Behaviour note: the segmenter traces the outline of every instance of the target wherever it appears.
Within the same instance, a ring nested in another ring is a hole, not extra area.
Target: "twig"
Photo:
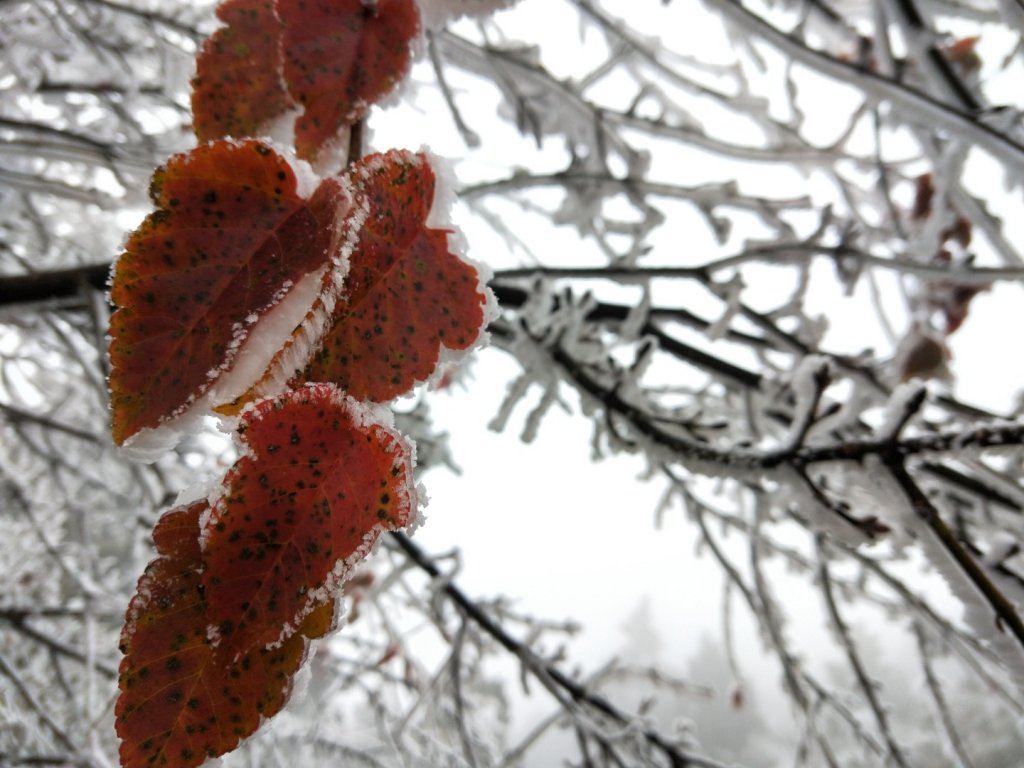
[[[815,540],[822,590],[829,615],[864,696],[868,703],[880,732],[888,748],[888,754],[896,764],[905,768],[908,764],[902,748],[895,739],[884,707],[876,692],[877,683],[870,678],[858,652],[857,647],[848,626],[842,617],[834,596],[830,571],[828,565],[829,556],[828,547],[822,535],[817,534]]]
[[[896,450],[889,450],[882,458],[897,483],[904,492],[914,512],[936,536],[943,549],[952,557],[966,578],[972,583],[995,613],[999,626],[1007,628],[1024,652],[1024,621],[1015,606],[993,583],[983,569],[967,551],[941,517],[938,511],[906,469],[904,457]]]

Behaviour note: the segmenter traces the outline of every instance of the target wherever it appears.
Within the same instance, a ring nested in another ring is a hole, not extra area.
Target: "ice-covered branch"
[[[706,0],[709,4],[743,32],[765,40],[787,57],[860,90],[872,101],[888,101],[899,107],[905,119],[923,125],[939,126],[984,148],[1016,174],[1024,173],[1024,145],[980,120],[974,115],[956,106],[942,102],[923,92],[894,79],[809,47],[792,35],[779,29],[751,11],[739,0]]]
[[[1015,642],[1016,646],[1014,655],[1003,659],[1018,681],[1018,686],[1024,687],[1024,622],[1019,609],[992,581],[981,566],[966,549],[943,519],[939,512],[907,470],[904,459],[894,454],[886,456],[886,465],[899,486],[905,494],[913,512],[935,536],[940,546],[955,564],[960,574],[951,577],[953,589],[967,604],[969,614],[973,609],[973,602],[965,594],[972,586],[994,615],[996,630],[1001,634],[1008,632]],[[970,586],[965,590],[960,588],[960,580],[965,580]]]
[[[908,765],[903,747],[898,744],[893,734],[885,708],[879,698],[877,691],[877,683],[870,675],[866,669],[848,624],[840,612],[832,585],[831,575],[828,563],[829,559],[828,546],[820,534],[816,539],[817,554],[823,594],[827,608],[836,632],[845,651],[851,667],[855,674],[861,692],[868,703],[874,716],[878,729],[886,743],[889,755],[895,764],[904,767]]]
[[[954,718],[950,710],[942,684],[932,662],[932,650],[924,630],[918,622],[914,622],[913,626],[926,683],[948,739],[951,748],[963,768],[973,768],[974,764],[966,750]]]

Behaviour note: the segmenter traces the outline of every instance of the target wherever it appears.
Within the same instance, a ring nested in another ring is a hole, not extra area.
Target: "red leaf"
[[[120,646],[125,655],[120,668],[120,694],[115,709],[116,727],[121,740],[121,768],[163,765],[188,768],[234,749],[240,739],[252,734],[264,719],[278,712],[285,702],[292,677],[305,658],[306,638],[322,637],[333,625],[334,603],[326,603],[309,616],[299,631],[274,650],[254,649],[233,663],[225,663],[209,644],[207,608],[199,581],[202,564],[198,538],[200,517],[210,507],[203,501],[169,511],[158,523],[153,534],[159,555],[148,567],[131,602]]]
[[[283,24],[284,78],[291,96],[305,108],[295,125],[295,147],[300,158],[312,159],[323,145],[336,137],[340,129],[361,119],[371,105],[387,93],[405,74],[409,65],[411,41],[418,32],[419,20],[415,0],[377,0],[373,4],[361,0],[278,0],[277,9]]]
[[[344,292],[335,304],[331,326],[301,380],[334,382],[353,397],[382,403],[406,392],[418,381],[427,380],[437,367],[441,348],[464,351],[476,342],[484,325],[487,297],[480,287],[478,270],[449,251],[447,230],[428,228],[426,222],[434,198],[435,176],[426,156],[394,149],[386,154],[366,157],[350,171],[354,211],[367,211],[345,281]],[[353,213],[347,226],[359,226],[361,214]]]
[[[228,659],[251,648],[277,643],[286,638],[311,610],[328,599],[351,567],[366,554],[383,531],[409,525],[415,512],[416,497],[412,479],[412,449],[397,433],[375,421],[372,413],[326,383],[291,391],[278,398],[261,401],[244,413],[239,431],[248,449],[226,476],[224,496],[215,503],[212,517],[204,530],[204,585],[212,622],[220,638],[220,650]]]
[[[153,427],[182,412],[232,366],[253,324],[279,303],[291,285],[328,264],[338,248],[338,223],[346,208],[346,199],[338,180],[325,180],[307,200],[298,194],[296,174],[287,161],[264,143],[217,141],[174,157],[154,175],[151,193],[157,208],[131,236],[114,272],[111,298],[119,307],[110,320],[111,386],[114,440],[119,444],[143,428]]]
[[[204,44],[196,60],[197,74],[193,81],[192,109],[195,132],[200,141],[230,136],[240,137],[257,135],[258,131],[273,119],[294,106],[282,82],[281,25],[274,8],[274,0],[226,0],[217,8],[217,16],[225,23]]]

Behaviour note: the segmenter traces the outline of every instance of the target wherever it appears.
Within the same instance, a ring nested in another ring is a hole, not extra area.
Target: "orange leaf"
[[[283,24],[284,78],[291,95],[305,110],[295,123],[295,147],[300,158],[312,159],[323,145],[336,137],[340,129],[357,121],[404,76],[409,66],[411,42],[418,32],[419,18],[415,0],[376,0],[372,4],[361,0],[277,0],[277,10]]]
[[[201,141],[229,136],[242,137],[255,135],[274,118],[291,109],[293,105],[281,79],[281,25],[274,8],[274,0],[226,0],[217,8],[217,16],[225,23],[204,44],[196,60],[197,75],[193,80],[192,108],[195,133]]]
[[[332,381],[354,397],[382,403],[406,392],[418,381],[427,380],[436,369],[442,348],[465,351],[478,340],[484,324],[487,301],[477,269],[449,251],[448,230],[429,228],[426,223],[434,199],[435,175],[425,155],[394,150],[365,158],[349,172],[354,211],[347,226],[361,226],[342,294],[335,304],[331,324],[305,373],[292,381]]]
[[[286,159],[262,142],[215,141],[174,157],[154,175],[151,193],[157,207],[131,236],[114,270],[111,298],[120,308],[110,318],[110,343],[113,437],[120,444],[143,428],[153,428],[184,411],[233,365],[254,324],[276,306],[300,278],[326,268],[337,251],[339,222],[348,204],[338,180],[325,179],[307,200],[299,194],[297,177]]]
[[[410,525],[415,514],[416,494],[412,479],[412,449],[397,433],[377,422],[377,412],[355,403],[329,384],[318,384],[264,400],[244,412],[239,430],[247,450],[226,476],[224,495],[214,504],[213,513],[203,532],[204,585],[213,631],[218,635],[219,649],[229,660],[251,648],[282,642],[313,609],[330,598],[348,571],[368,552],[383,531]]]
[[[121,740],[121,768],[156,766],[190,768],[234,749],[240,740],[253,733],[264,719],[277,713],[286,701],[291,679],[305,658],[306,638],[322,637],[333,625],[334,603],[327,602],[309,616],[299,631],[274,650],[253,649],[233,663],[227,663],[215,652],[208,639],[207,605],[199,582],[202,564],[199,540],[200,518],[209,507],[205,500],[171,510],[158,523],[153,533],[159,556],[148,565],[130,605],[120,647],[125,654],[120,669],[120,694],[115,708],[116,728]]]

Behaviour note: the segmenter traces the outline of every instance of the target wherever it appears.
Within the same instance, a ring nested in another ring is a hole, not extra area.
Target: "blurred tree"
[[[508,11],[445,23],[446,11],[508,4],[424,2],[428,26],[410,100],[430,121],[410,136],[409,110],[375,111],[368,125],[383,136],[400,128],[414,148],[430,130],[461,138],[434,148],[452,157],[471,256],[490,265],[501,310],[491,337],[522,368],[492,426],[501,430],[516,409],[526,409],[524,440],[533,439],[551,405],[575,402],[594,425],[594,454],[639,453],[666,492],[663,514],[682,509],[724,577],[722,649],[732,682],[716,694],[742,709],[746,676],[736,634],[756,625],[792,706],[793,738],[756,741],[777,752],[765,764],[1005,766],[1024,746],[1012,724],[1024,713],[1024,465],[1013,320],[1021,305],[1022,47],[1020,0],[710,0],[640,4],[614,0],[525,0]],[[0,517],[0,765],[110,765],[117,761],[111,717],[123,610],[150,552],[151,524],[198,472],[213,474],[233,459],[233,448],[214,431],[194,436],[154,465],[132,464],[119,456],[108,436],[105,372],[106,279],[123,234],[143,213],[150,170],[189,143],[188,79],[197,45],[213,27],[212,5],[141,0],[0,0]],[[714,765],[719,734],[676,730],[653,710],[642,715],[615,696],[624,674],[672,697],[685,687],[636,658],[590,679],[573,679],[544,648],[573,627],[515,614],[501,599],[474,602],[458,587],[455,554],[432,558],[406,537],[395,536],[345,590],[350,623],[314,657],[308,697],[227,760],[229,765],[534,765],[546,732],[566,729],[576,765]],[[553,696],[556,711],[519,741],[509,740],[509,658],[537,696]],[[447,461],[443,440],[432,432],[424,393],[400,424],[419,441],[421,469]],[[809,613],[829,640],[827,667],[808,655]],[[882,625],[902,639],[898,669],[869,635]],[[815,594],[817,606],[796,605],[789,596]]]

